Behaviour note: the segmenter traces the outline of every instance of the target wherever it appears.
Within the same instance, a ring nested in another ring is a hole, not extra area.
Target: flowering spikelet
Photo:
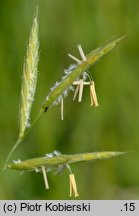
[[[57,151],[55,151],[51,153],[45,155],[45,157],[35,158],[30,159],[23,161],[19,160],[16,162],[14,161],[13,163],[9,164],[8,164],[6,168],[23,171],[36,171],[36,169],[40,169],[44,165],[47,170],[50,168],[55,168],[60,166],[58,165],[63,165],[67,167],[68,163],[69,164],[75,163],[83,161],[85,162],[89,161],[91,162],[102,159],[105,159],[121,155],[126,153],[128,152],[116,152],[106,151],[102,152],[84,153],[78,154],[64,155]],[[71,171],[70,173],[72,173]],[[70,169],[69,170],[70,172]]]
[[[21,93],[20,112],[19,118],[20,122],[20,128],[19,137],[23,137],[24,135],[25,130],[30,126],[30,114],[35,93],[37,80],[37,76],[38,68],[37,70],[38,64],[38,51],[39,47],[38,34],[38,28],[37,13],[34,19],[33,24],[30,35],[27,51],[26,58],[24,63],[23,72],[22,82]]]
[[[5,168],[9,159],[14,151],[17,147],[22,141],[23,140],[25,135],[26,129],[30,127],[30,114],[34,98],[36,88],[37,78],[38,68],[37,70],[38,64],[39,55],[38,50],[39,50],[38,31],[38,21],[37,19],[38,11],[37,9],[36,14],[33,23],[29,39],[29,41],[27,49],[26,57],[23,68],[23,74],[22,81],[20,105],[19,118],[19,128],[20,126],[19,132],[19,136],[15,144],[8,155],[8,156],[5,163]]]
[[[92,64],[93,65],[101,58],[113,49],[125,36],[124,36],[120,38],[112,39],[111,41],[107,42],[101,46],[91,52],[85,56],[81,55],[83,56],[82,61],[73,56],[69,54],[69,56],[77,62],[77,64],[75,64],[75,68],[72,66],[66,70],[65,71],[61,81],[55,86],[54,84],[54,89],[52,88],[43,105],[42,106],[42,113],[45,112],[53,105],[56,105],[60,103],[64,92],[67,94],[69,92],[70,88],[74,89],[73,84],[73,82],[79,80],[79,76],[84,76],[83,77],[84,82],[87,77],[88,76],[86,72],[89,68]],[[78,49],[81,50],[81,47],[82,46],[78,45]],[[86,56],[86,62],[85,60],[84,56],[85,58]]]
[[[69,175],[70,187],[70,196],[75,196],[75,197],[79,196],[76,183],[75,176],[71,169],[70,164],[80,162],[94,161],[102,159],[104,159],[124,154],[127,152],[103,152],[85,153],[69,155],[64,155],[60,153],[61,152],[55,150],[55,151],[46,154],[45,157],[35,158],[30,159],[23,161],[22,162],[19,158],[16,162],[15,159],[12,164],[7,164],[7,168],[21,171],[21,175],[25,171],[35,171],[36,173],[41,172],[42,172],[46,189],[49,189],[49,186],[47,177],[47,173],[51,171],[56,171],[55,174],[60,174],[67,168],[70,173]]]
[[[83,89],[85,83],[84,82],[87,78],[91,79],[90,78],[87,72],[83,71],[84,72],[80,74],[71,85],[66,88],[62,93],[62,94],[58,96],[56,100],[51,104],[53,105],[57,105],[61,103],[61,120],[63,120],[63,98],[67,97],[70,91],[75,91],[73,99],[74,101],[79,91],[79,97],[78,102],[80,102],[82,101]],[[79,52],[82,59],[83,60],[80,60],[70,54],[67,55],[74,60],[77,64],[73,64],[68,67],[68,68],[64,70],[64,75],[62,77],[61,82],[56,81],[56,82],[52,88],[50,88],[51,92],[50,93],[47,97],[46,100],[47,102],[49,99],[49,95],[58,87],[61,83],[63,81],[69,76],[70,76],[74,69],[76,69],[79,63],[79,66],[82,63],[87,61],[87,59],[85,55],[81,46],[81,45],[76,46],[78,47]],[[75,86],[78,81],[79,83],[77,85],[76,89],[74,88],[74,84]],[[81,76],[82,78],[79,77]],[[88,86],[88,83],[87,84]]]

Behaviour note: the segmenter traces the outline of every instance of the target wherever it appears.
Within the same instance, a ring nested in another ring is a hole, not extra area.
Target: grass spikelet
[[[78,162],[90,162],[94,161],[98,159],[105,159],[113,157],[123,154],[127,152],[114,152],[108,151],[102,152],[86,153],[67,155],[63,155],[58,151],[52,151],[54,152],[45,155],[45,157],[29,159],[24,161],[22,161],[19,159],[8,165],[7,164],[7,168],[11,169],[18,170],[22,173],[25,171],[28,171],[41,172],[43,175],[44,180],[46,189],[49,189],[49,186],[47,176],[47,172],[54,171],[55,173],[56,174],[61,173],[67,168],[70,173],[69,175],[70,185],[70,196],[78,197],[79,196],[76,183],[75,176],[71,169],[70,164]]]
[[[39,50],[38,31],[38,8],[36,11],[36,14],[34,18],[32,27],[29,39],[26,56],[23,68],[22,84],[21,89],[20,107],[19,114],[19,137],[17,141],[14,146],[10,152],[6,161],[6,163],[7,163],[13,152],[21,142],[23,139],[25,135],[26,130],[30,127],[30,115],[35,93],[37,80],[38,66],[39,54]]]
[[[20,114],[20,118],[19,116],[20,124],[20,128],[19,137],[23,137],[25,132],[26,128],[30,127],[30,114],[34,98],[36,87],[37,80],[38,64],[38,50],[39,46],[38,35],[38,27],[37,14],[34,19],[32,28],[29,40],[29,42],[27,50],[26,59],[24,63],[23,71],[23,75],[21,91],[21,95]]]
[[[29,159],[24,161],[20,161],[22,160],[15,161],[11,164],[7,165],[7,168],[12,169],[18,170],[34,171],[37,169],[41,168],[42,166],[46,168],[47,169],[52,169],[61,165],[65,165],[80,162],[86,162],[98,160],[102,159],[106,159],[120,155],[127,153],[125,152],[117,152],[106,151],[102,152],[86,153],[77,154],[67,155],[60,154],[56,155],[52,153],[51,152],[51,156],[48,157],[48,156],[37,158]]]
[[[75,80],[85,71],[88,69],[104,56],[106,54],[112,50],[125,36],[118,38],[110,40],[112,41],[107,42],[101,46],[96,49],[92,51],[87,55],[86,56],[86,61],[83,62],[79,64],[76,68],[72,70],[72,72],[65,77],[62,81],[57,83],[59,84],[53,88],[49,95],[47,97],[45,102],[42,107],[42,109],[46,110],[47,109],[62,95],[63,91],[64,91],[70,87]]]

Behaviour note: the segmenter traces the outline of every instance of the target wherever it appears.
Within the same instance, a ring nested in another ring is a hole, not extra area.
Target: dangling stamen
[[[73,98],[73,102],[75,100],[79,91],[79,86],[78,84],[75,90],[75,91]]]
[[[91,106],[99,106],[96,93],[95,89],[95,85],[93,81],[91,81],[91,79],[87,72],[84,72],[83,77],[82,79],[78,80],[73,82],[73,85],[77,85],[73,98],[73,100],[75,100],[77,96],[78,92],[79,93],[78,98],[78,102],[81,102],[82,100],[83,93],[83,89],[84,85],[90,85],[90,94]],[[82,59],[82,61],[75,57],[70,54],[68,54],[70,58],[71,58],[77,62],[78,64],[82,64],[80,63],[87,61],[87,59],[80,44],[78,45],[77,45],[80,55]],[[89,78],[90,82],[84,82],[86,79],[87,76]]]
[[[61,98],[61,120],[64,120],[64,114],[63,116],[64,110],[64,105],[63,98]]]
[[[83,62],[85,62],[87,59],[80,44],[78,45],[77,45],[79,52]]]
[[[49,189],[48,179],[47,178],[47,174],[44,166],[42,166],[42,171],[44,179],[45,187],[47,189]]]
[[[99,106],[96,93],[95,89],[95,85],[93,81],[91,81],[90,84],[90,93],[91,105],[89,106],[93,106],[94,104],[95,107]]]
[[[82,101],[83,91],[84,83],[82,79],[81,78],[79,85],[79,93],[78,102],[81,102]]]
[[[77,58],[70,54],[68,54],[69,57],[79,64],[83,63],[81,62],[83,61],[81,61]]]
[[[91,87],[90,88],[90,99],[91,103],[90,106],[93,106],[94,104],[93,97],[92,99]]]
[[[84,79],[79,79],[81,80],[75,81],[74,80],[73,85],[77,85],[76,89],[75,90],[74,97],[73,95],[73,100],[75,100],[77,96],[77,95],[79,91],[78,102],[80,102],[82,101],[83,89],[84,85],[90,85],[90,82],[86,82],[82,80]]]
[[[73,174],[70,166],[68,165],[70,164],[66,164],[66,168],[69,170],[70,174],[69,173],[70,187],[70,196],[74,195],[75,197],[79,196],[77,189],[76,181],[75,178],[74,174]]]
[[[75,177],[73,173],[69,175],[70,183],[70,196],[74,195],[75,197],[79,196],[77,189],[77,187]]]

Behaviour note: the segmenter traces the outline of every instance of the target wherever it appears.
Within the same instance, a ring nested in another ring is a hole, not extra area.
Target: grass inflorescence
[[[43,174],[46,189],[49,189],[49,186],[46,173],[55,169],[57,173],[62,172],[66,167],[70,173],[69,177],[70,181],[70,197],[73,193],[75,197],[79,195],[77,189],[77,187],[74,174],[73,174],[69,165],[70,164],[78,162],[86,161],[90,162],[99,159],[109,158],[113,156],[117,156],[123,154],[123,152],[112,152],[110,151],[104,152],[84,153],[80,154],[64,155],[57,151],[51,153],[46,155],[45,157],[29,159],[24,161],[18,160],[12,163],[8,164],[10,158],[15,150],[24,139],[38,119],[50,109],[54,105],[61,103],[61,118],[63,121],[63,98],[67,97],[70,91],[74,91],[73,101],[76,97],[79,92],[78,102],[81,102],[82,98],[83,89],[83,85],[90,85],[90,92],[91,106],[98,106],[97,96],[96,94],[94,81],[89,76],[86,71],[100,59],[106,54],[110,52],[125,36],[119,38],[115,38],[105,43],[89,53],[90,54],[85,55],[82,49],[81,45],[78,45],[78,49],[82,59],[80,60],[73,56],[69,54],[69,57],[76,61],[77,64],[70,65],[64,72],[64,74],[59,82],[57,80],[54,85],[51,89],[39,111],[35,119],[31,122],[30,116],[35,94],[38,74],[39,49],[38,30],[38,9],[34,18],[32,27],[27,48],[27,51],[23,69],[22,83],[21,90],[20,106],[19,119],[20,122],[19,127],[19,135],[17,140],[15,144],[10,152],[8,156],[5,164],[5,168],[13,169],[23,171],[29,171],[42,172]],[[89,78],[89,83],[85,80]]]

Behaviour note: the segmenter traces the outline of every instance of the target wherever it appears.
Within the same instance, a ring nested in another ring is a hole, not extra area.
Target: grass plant
[[[38,12],[36,12],[33,22],[28,44],[26,58],[24,63],[23,72],[21,91],[19,122],[20,120],[19,129],[19,135],[17,140],[15,144],[11,150],[8,156],[5,164],[5,168],[13,169],[23,171],[34,171],[43,173],[45,183],[45,187],[48,189],[49,187],[46,173],[54,169],[59,173],[63,171],[66,167],[70,172],[70,195],[75,194],[73,195],[78,196],[77,188],[75,178],[73,174],[69,165],[70,164],[78,162],[86,161],[90,162],[99,159],[109,158],[113,156],[117,156],[123,154],[122,152],[106,152],[84,153],[80,154],[64,155],[56,151],[46,155],[45,157],[29,159],[24,161],[19,160],[12,163],[8,164],[10,158],[15,150],[24,139],[38,119],[48,111],[53,105],[57,105],[61,102],[61,115],[63,121],[63,98],[67,97],[70,91],[74,91],[74,99],[77,95],[79,90],[79,103],[82,99],[83,85],[90,85],[90,93],[91,105],[99,106],[96,95],[94,81],[85,82],[88,77],[86,71],[106,54],[110,52],[125,36],[119,38],[115,38],[105,43],[89,53],[90,54],[85,55],[80,44],[78,47],[82,59],[80,60],[73,56],[69,54],[70,57],[78,63],[71,66],[64,71],[64,75],[59,82],[57,81],[51,89],[39,111],[34,120],[32,122],[30,117],[36,89],[38,69],[39,51],[38,28]],[[78,85],[75,90],[74,85]]]

